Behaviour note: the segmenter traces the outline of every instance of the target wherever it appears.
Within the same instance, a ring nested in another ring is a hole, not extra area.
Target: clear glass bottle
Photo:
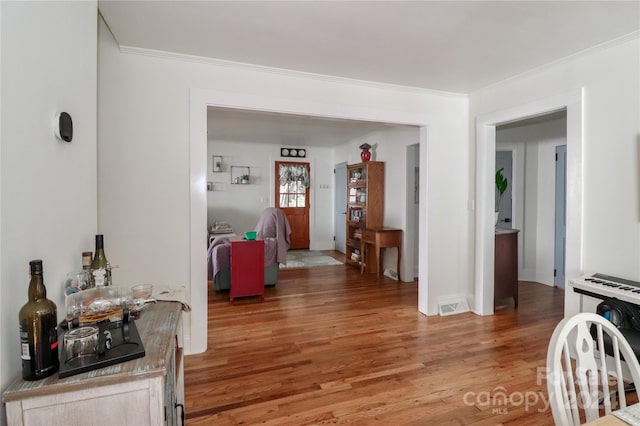
[[[93,277],[92,269],[91,264],[92,266],[92,258],[93,254],[90,250],[82,253],[82,268],[83,274],[85,278],[86,284],[86,289],[95,288],[95,283]]]
[[[93,253],[89,251],[87,251],[82,253],[82,269],[85,270],[89,270],[91,269],[92,259]]]
[[[98,234],[95,238],[95,251],[91,266],[95,285],[97,287],[107,286],[111,285],[111,269],[110,267],[104,251],[104,238],[102,234]]]
[[[28,302],[19,310],[19,321],[21,348],[22,370],[22,377],[26,380],[38,380],[51,375],[59,369],[57,325],[57,308],[55,303],[46,298],[46,290],[43,280],[43,269],[42,260],[32,260],[30,264],[31,278],[28,291]]]
[[[92,252],[82,252],[82,270],[77,272],[69,273],[67,276],[65,284],[65,296],[95,287],[91,268],[92,258]]]

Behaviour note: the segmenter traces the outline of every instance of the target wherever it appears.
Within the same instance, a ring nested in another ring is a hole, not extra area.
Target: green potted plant
[[[497,225],[499,214],[499,208],[502,197],[507,188],[508,184],[508,180],[503,174],[504,168],[501,168],[496,171],[495,177],[496,193],[495,216],[495,224]]]
[[[248,184],[250,181],[250,176],[247,174],[241,176],[241,183],[246,184]]]

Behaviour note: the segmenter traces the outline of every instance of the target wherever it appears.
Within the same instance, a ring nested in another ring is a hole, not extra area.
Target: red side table
[[[255,296],[261,296],[261,300],[264,301],[264,244],[263,240],[257,240],[231,239],[231,273],[230,298],[230,303],[233,304],[236,297]]]

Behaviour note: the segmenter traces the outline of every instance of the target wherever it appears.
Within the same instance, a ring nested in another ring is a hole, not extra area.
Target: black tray
[[[58,374],[58,378],[63,378],[112,365],[145,356],[145,350],[134,320],[112,323],[108,320],[94,325],[99,327],[99,335],[103,337],[106,330],[111,334],[111,348],[106,350],[100,355],[91,355],[66,359],[66,353],[63,343],[63,338],[60,345],[60,368]]]

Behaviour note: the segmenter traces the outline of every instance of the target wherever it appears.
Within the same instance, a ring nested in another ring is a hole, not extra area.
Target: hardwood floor
[[[504,307],[493,316],[482,317],[469,313],[447,316],[426,317],[417,311],[417,283],[399,283],[384,277],[377,280],[374,274],[361,275],[354,267],[340,265],[281,271],[276,288],[267,288],[263,304],[259,298],[238,299],[234,305],[229,304],[227,292],[214,293],[209,286],[208,351],[185,357],[185,405],[187,424],[227,425],[246,424],[294,425],[309,424],[460,425],[552,425],[551,411],[546,407],[546,382],[543,378],[548,340],[563,311],[563,291],[534,283],[520,282],[520,308]]]

